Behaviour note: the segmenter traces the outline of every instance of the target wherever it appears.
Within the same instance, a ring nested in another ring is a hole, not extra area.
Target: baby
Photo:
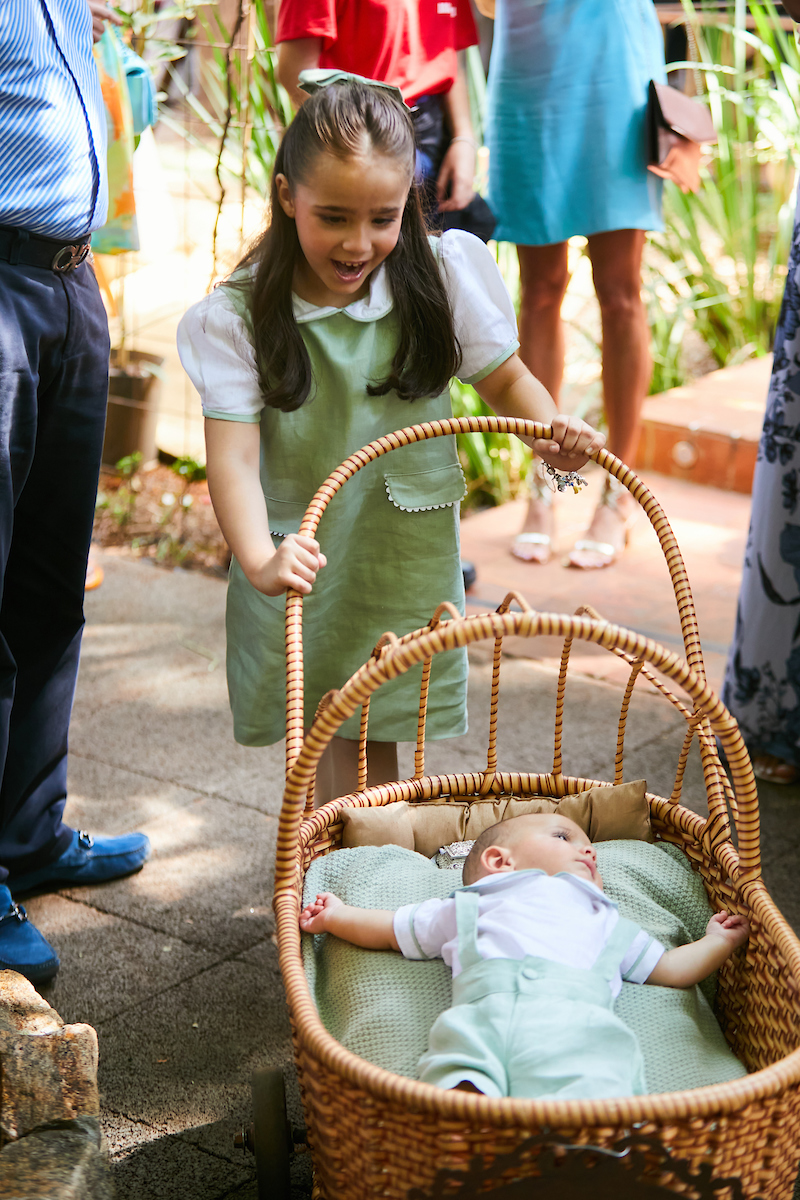
[[[443,1088],[460,1088],[498,1097],[581,1099],[643,1094],[646,1090],[640,1046],[634,1034],[612,1011],[623,980],[681,988],[698,983],[722,964],[749,936],[745,918],[721,912],[710,918],[704,938],[670,951],[619,913],[616,904],[604,895],[594,847],[577,823],[553,813],[519,816],[492,826],[475,841],[463,870],[463,886],[445,900],[432,899],[391,912],[354,908],[329,893],[320,894],[300,915],[300,929],[313,934],[327,932],[365,948],[398,950],[410,959],[443,958],[453,973],[453,1005],[432,1025],[427,1052],[420,1059],[420,1079]]]

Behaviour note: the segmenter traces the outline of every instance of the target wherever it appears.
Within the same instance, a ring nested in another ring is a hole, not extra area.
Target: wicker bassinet
[[[286,988],[315,1175],[315,1196],[329,1200],[401,1199],[496,1194],[510,1197],[657,1196],[661,1189],[694,1197],[790,1199],[800,1157],[800,943],[770,898],[760,873],[758,797],[750,762],[735,721],[706,683],[690,586],[674,535],[656,499],[633,473],[605,450],[595,460],[628,488],[649,516],[665,554],[679,610],[687,660],[584,609],[574,617],[534,612],[518,597],[509,597],[497,612],[464,618],[438,611],[428,627],[402,637],[386,634],[373,656],[340,690],[327,696],[305,741],[303,735],[302,599],[296,592],[287,598],[287,782],[279,824],[274,896],[282,974]],[[304,873],[312,860],[340,846],[343,807],[467,799],[501,793],[563,797],[605,781],[563,776],[561,750],[563,700],[571,645],[576,638],[597,644],[630,664],[630,678],[621,704],[614,782],[622,781],[625,722],[634,681],[641,673],[686,718],[686,733],[670,798],[648,795],[655,836],[679,846],[700,873],[713,906],[745,913],[752,923],[749,944],[720,971],[717,1014],[728,1041],[751,1074],[740,1080],[683,1092],[606,1100],[568,1101],[497,1100],[457,1091],[445,1091],[388,1073],[351,1053],[325,1031],[303,975],[298,924]],[[428,674],[432,655],[487,638],[495,642],[486,770],[473,774],[424,775],[424,740]],[[555,716],[555,755],[550,774],[506,773],[497,767],[496,738],[502,638],[556,635],[564,639]],[[366,743],[370,695],[382,684],[421,661],[424,665],[414,778],[366,788]],[[353,455],[318,489],[300,529],[312,537],[333,494],[362,466],[404,443],[460,432],[497,431],[549,438],[549,429],[530,422],[491,417],[457,419],[408,428],[380,439]],[[320,756],[337,729],[362,705],[359,791],[313,811],[314,772]],[[680,804],[682,778],[693,737],[699,742],[710,816],[706,820]],[[611,1158],[622,1172],[617,1183],[600,1186]],[[724,746],[731,780],[721,766],[714,738]],[[671,693],[665,679],[681,687],[686,703]],[[525,611],[507,611],[513,598]]]

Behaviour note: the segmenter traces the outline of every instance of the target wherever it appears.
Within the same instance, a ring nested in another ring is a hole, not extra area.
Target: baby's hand
[[[323,893],[317,895],[316,900],[307,905],[300,914],[299,922],[301,930],[306,933],[319,934],[326,931],[328,914],[337,908],[343,906],[343,901],[332,893]]]
[[[261,568],[248,576],[250,582],[262,593],[271,596],[278,596],[291,587],[303,594],[310,593],[318,570],[326,565],[326,558],[315,539],[297,534],[288,534],[280,546]]]
[[[591,453],[602,448],[605,443],[605,436],[591,427],[585,422],[575,417],[559,414],[552,419],[553,439],[539,439],[533,443],[533,451],[558,470],[571,471],[579,469],[588,459]]]
[[[706,931],[706,936],[712,936],[721,938],[729,943],[732,951],[744,943],[749,936],[750,930],[748,921],[744,917],[733,914],[729,914],[723,910],[712,917],[708,924]]]

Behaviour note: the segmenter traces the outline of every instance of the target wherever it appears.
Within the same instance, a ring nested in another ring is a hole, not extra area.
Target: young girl
[[[530,814],[504,821],[483,832],[474,844],[464,866],[463,883],[447,900],[432,899],[391,911],[356,908],[325,892],[305,907],[298,920],[303,933],[328,933],[369,949],[399,951],[409,959],[442,958],[453,972],[453,1006],[440,1014],[430,1031],[429,1046],[419,1063],[420,1079],[436,1086],[477,1091],[495,1097],[581,1099],[642,1094],[647,1091],[639,1040],[612,1010],[624,982],[687,988],[709,976],[749,937],[749,925],[743,917],[721,911],[712,917],[701,940],[668,950],[634,923],[620,916],[616,904],[604,895],[595,849],[579,825],[556,814]]]
[[[319,524],[318,541],[298,534],[301,518],[315,491],[336,466],[361,446],[402,426],[450,417],[449,382],[454,375],[473,385],[496,413],[553,424],[553,439],[530,442],[534,450],[557,469],[576,470],[604,438],[580,420],[559,415],[548,393],[518,360],[514,309],[491,254],[477,238],[454,230],[437,239],[426,235],[413,182],[415,155],[412,121],[397,89],[339,73],[307,72],[300,82],[311,94],[284,135],[274,166],[269,226],[229,281],[186,312],[177,334],[180,357],[204,403],[209,488],[219,523],[233,552],[227,609],[228,677],[236,740],[248,745],[272,744],[284,736],[284,592],[291,586],[308,597],[304,605],[305,724],[310,725],[321,696],[342,684],[369,656],[382,633],[390,629],[399,636],[425,624],[441,600],[464,606],[457,510],[466,488],[452,437],[405,446],[364,467],[334,498]],[[416,739],[419,668],[380,688],[370,705],[370,784],[397,778],[396,742]],[[427,733],[430,738],[456,737],[466,731],[466,654],[453,650],[433,664]],[[330,777],[318,772],[317,802],[355,789],[359,713],[334,738]]]

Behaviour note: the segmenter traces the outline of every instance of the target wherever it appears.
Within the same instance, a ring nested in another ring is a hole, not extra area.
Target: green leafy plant
[[[115,465],[122,478],[120,485],[114,495],[114,499],[110,506],[111,513],[120,529],[129,524],[134,516],[136,506],[137,494],[140,489],[140,482],[136,477],[142,463],[142,454],[138,451],[119,460]]]
[[[525,493],[525,480],[531,460],[531,452],[516,436],[497,433],[457,434],[458,455],[467,480],[467,494],[462,503],[462,511],[501,504]],[[454,415],[458,417],[492,415],[492,411],[471,387],[454,380],[451,386],[451,396]]]
[[[170,78],[188,113],[199,125],[199,131],[168,113],[162,114],[162,122],[196,148],[213,157],[217,189],[217,214],[212,241],[212,251],[216,260],[216,244],[219,221],[228,186],[244,184],[263,197],[267,195],[274,160],[283,131],[291,119],[293,110],[287,93],[278,83],[276,73],[276,52],[269,26],[265,0],[253,0],[249,8],[252,36],[252,56],[235,49],[243,23],[238,17],[231,30],[215,9],[210,16],[198,13],[199,28],[212,52],[212,57],[204,62],[201,81],[204,100],[195,95],[177,71],[169,68]],[[240,16],[244,17],[246,6],[242,4]]]
[[[204,481],[206,477],[206,466],[190,456],[180,456],[171,464],[170,469],[184,482],[184,493],[192,483]]]
[[[657,253],[650,255],[651,285],[665,300],[660,329],[661,368],[672,378],[678,361],[675,351],[685,323],[692,322],[720,366],[769,350],[780,304],[793,217],[792,181],[800,155],[800,54],[781,28],[772,0],[750,0],[748,7],[757,29],[747,30],[745,0],[737,0],[731,11],[713,23],[700,23],[701,6],[683,0],[686,18],[694,34],[700,62],[674,65],[697,69],[706,83],[707,99],[718,134],[697,195],[685,195],[669,182],[664,189],[665,232],[650,237]]]
[[[146,47],[148,62],[174,61],[185,56],[186,50],[182,45],[158,35],[157,27],[160,22],[177,19],[193,21],[196,16],[197,5],[184,0],[178,0],[165,7],[157,7],[157,0],[133,0],[129,6],[111,5],[112,9],[122,20],[121,30],[126,34],[132,49],[142,57]],[[204,0],[204,3],[213,3],[215,0]]]

